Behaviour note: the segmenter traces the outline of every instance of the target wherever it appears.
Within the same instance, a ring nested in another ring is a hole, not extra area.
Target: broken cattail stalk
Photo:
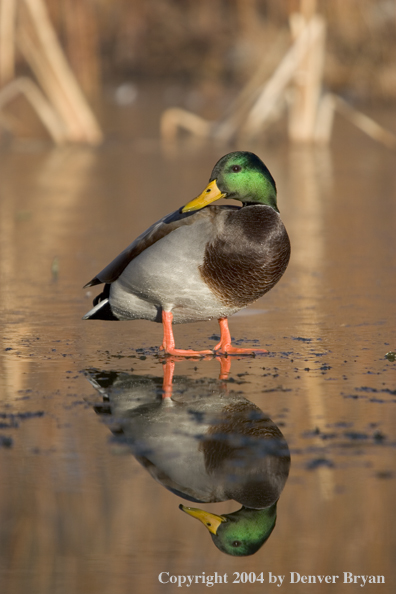
[[[197,115],[180,108],[169,108],[162,115],[160,125],[161,135],[164,140],[168,141],[172,141],[176,139],[178,128],[184,129],[192,133],[198,137],[205,138],[210,137],[213,124]]]
[[[316,43],[317,39],[322,33],[322,19],[316,14],[304,28],[293,45],[289,50],[272,76],[264,88],[249,115],[247,122],[243,131],[248,138],[253,138],[257,136],[264,124],[276,109],[279,102],[283,98],[286,87],[290,84],[301,61],[305,56],[307,51]]]
[[[56,97],[57,110],[62,104],[61,112],[71,131],[71,140],[84,141],[93,144],[98,144],[102,139],[102,134],[94,116],[65,58],[50,20],[43,0],[23,0],[35,31],[38,43],[35,49],[35,58],[29,59],[27,35],[22,33],[22,49],[26,58],[31,64],[42,85],[52,89],[51,101]],[[60,99],[60,94],[64,94],[64,100]],[[54,91],[57,81],[58,91]],[[68,110],[64,107],[69,104]],[[66,115],[67,110],[71,115]],[[72,124],[73,119],[76,125]]]
[[[294,75],[293,96],[289,111],[289,136],[292,141],[303,142],[312,142],[315,138],[315,131],[320,99],[322,90],[323,70],[324,65],[326,28],[324,19],[318,15],[315,17],[316,25],[309,30],[313,38],[309,49],[301,60]],[[306,24],[305,18],[300,14],[293,14],[290,19],[291,29],[296,40]]]
[[[369,136],[391,149],[396,149],[396,136],[382,127],[368,116],[358,111],[348,104],[345,100],[338,96],[334,95],[334,105],[336,110]]]
[[[10,81],[14,77],[15,65],[15,31],[16,9],[16,0],[0,0],[0,86],[2,86]]]
[[[46,55],[41,52],[34,40],[32,36],[32,32],[25,27],[21,27],[17,33],[17,41],[19,49],[36,76],[41,86],[59,115],[65,126],[67,140],[73,142],[85,141],[85,137],[75,116],[75,113],[71,106],[51,68],[49,67]]]
[[[46,98],[35,83],[27,77],[20,77],[12,81],[0,91],[0,110],[17,96],[22,93],[32,106],[53,140],[57,144],[63,144],[67,139],[66,131],[60,119]]]

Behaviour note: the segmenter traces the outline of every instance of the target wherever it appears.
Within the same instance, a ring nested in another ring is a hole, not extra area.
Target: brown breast
[[[219,232],[215,240],[207,245],[203,264],[200,268],[201,275],[206,283],[225,305],[243,307],[255,301],[267,292],[276,284],[283,274],[288,264],[290,256],[290,242],[285,228],[278,214],[271,207],[263,205],[250,205],[228,213],[224,226]]]

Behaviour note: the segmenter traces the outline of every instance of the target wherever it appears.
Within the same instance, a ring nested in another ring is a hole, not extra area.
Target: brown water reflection
[[[21,151],[1,154],[0,251],[2,326],[0,361],[1,379],[0,436],[13,439],[11,447],[0,447],[1,478],[0,487],[0,591],[9,594],[24,592],[96,594],[136,592],[170,592],[176,588],[157,581],[162,570],[172,575],[231,574],[242,571],[286,576],[282,591],[306,592],[305,584],[287,584],[291,570],[304,575],[340,575],[337,586],[315,584],[310,588],[350,592],[361,586],[342,583],[343,572],[385,576],[386,585],[364,587],[386,593],[394,591],[395,501],[396,385],[395,363],[384,358],[387,351],[395,349],[395,180],[394,155],[347,130],[340,130],[332,152],[290,148],[279,145],[237,147],[258,152],[273,174],[279,187],[279,207],[292,242],[292,261],[282,281],[253,307],[257,315],[236,315],[229,321],[233,336],[247,344],[256,339],[271,354],[233,361],[229,379],[231,388],[260,408],[279,426],[290,447],[293,463],[289,479],[278,505],[278,523],[269,541],[255,556],[239,559],[228,557],[209,544],[204,527],[175,509],[176,497],[154,481],[140,465],[116,443],[107,442],[107,431],[88,403],[94,392],[81,371],[90,367],[160,377],[163,365],[151,347],[160,343],[161,326],[142,321],[127,323],[84,323],[80,320],[93,298],[80,287],[155,219],[172,211],[198,192],[221,151],[213,147],[163,155],[158,143],[111,143],[97,151],[76,149]],[[196,349],[215,340],[216,322],[175,327],[177,342]],[[194,380],[219,377],[217,360],[178,362],[176,373]],[[261,592],[266,584],[232,585],[234,592]],[[55,256],[60,264],[57,279],[53,277],[52,264]],[[222,506],[221,513],[235,511],[235,502]],[[194,591],[206,591],[206,586],[197,584]],[[219,504],[207,504],[216,513]]]

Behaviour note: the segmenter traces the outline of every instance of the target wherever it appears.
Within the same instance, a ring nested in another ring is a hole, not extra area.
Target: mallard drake
[[[194,503],[212,503],[234,500],[243,507],[229,514],[218,515],[200,509],[179,505],[180,509],[201,521],[208,529],[215,545],[223,552],[236,556],[250,555],[257,551],[269,537],[275,526],[278,500],[288,477],[290,462],[288,446],[279,428],[265,413],[239,393],[227,390],[222,383],[209,378],[199,380],[176,376],[172,399],[162,397],[161,378],[95,370],[86,370],[89,381],[101,394],[103,401],[94,405],[95,412],[104,415],[117,440],[129,447],[136,459],[156,481],[177,496]]]
[[[218,161],[213,170],[208,185],[200,195],[180,209],[162,218],[141,235],[83,288],[105,283],[104,291],[94,299],[94,306],[82,319],[123,320],[143,319],[163,323],[164,336],[161,348],[165,354],[187,356],[213,354],[212,350],[199,351],[176,349],[172,324],[202,321],[218,318],[220,326],[220,341],[213,350],[218,354],[250,354],[261,350],[232,347],[227,318],[234,313],[252,303],[271,289],[280,279],[288,265],[290,254],[290,242],[278,211],[275,181],[264,163],[254,153],[238,151],[227,154]],[[227,205],[210,205],[220,198],[234,199],[242,202],[242,207]]]

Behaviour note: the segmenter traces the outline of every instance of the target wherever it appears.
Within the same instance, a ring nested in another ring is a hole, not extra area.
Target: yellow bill
[[[212,534],[216,534],[218,528],[220,524],[228,520],[223,516],[216,515],[197,508],[193,508],[180,505],[179,508],[186,513],[196,518],[202,522]]]
[[[198,210],[217,200],[226,196],[226,194],[221,192],[217,186],[216,180],[213,180],[198,197],[194,199],[182,208],[182,213]]]

